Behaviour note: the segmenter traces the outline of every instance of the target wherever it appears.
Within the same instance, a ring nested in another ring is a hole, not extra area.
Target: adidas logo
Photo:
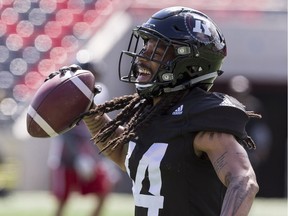
[[[233,99],[228,97],[228,96],[225,96],[224,100],[220,103],[220,106],[227,106],[236,107],[235,104],[230,100]]]
[[[181,115],[183,112],[183,105],[179,106],[172,114],[173,115]]]

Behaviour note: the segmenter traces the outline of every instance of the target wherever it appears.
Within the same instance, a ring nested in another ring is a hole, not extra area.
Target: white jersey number
[[[148,208],[148,216],[153,216],[158,215],[159,209],[163,209],[164,197],[160,195],[160,192],[162,185],[160,166],[161,161],[165,154],[168,144],[164,143],[154,143],[144,154],[139,162],[136,174],[135,181],[133,181],[133,188],[132,188],[135,204],[137,206],[141,207]],[[150,186],[149,191],[152,195],[148,195],[140,194],[142,187],[142,182],[144,179],[146,170],[148,170],[148,177],[150,182]],[[125,163],[128,174],[130,175],[130,171],[128,167],[128,162],[131,155],[135,147],[136,143],[130,141],[129,145],[128,152]]]

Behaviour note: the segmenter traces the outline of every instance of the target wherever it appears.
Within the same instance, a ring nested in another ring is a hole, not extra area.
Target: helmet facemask
[[[119,62],[119,76],[120,80],[124,82],[135,83],[137,89],[139,94],[145,97],[152,97],[160,95],[165,87],[174,86],[177,82],[177,77],[175,77],[174,71],[175,63],[186,57],[191,54],[191,50],[188,44],[183,42],[174,41],[169,39],[153,30],[143,27],[137,27],[132,33],[127,51],[122,51]],[[154,62],[158,64],[158,68],[149,81],[142,82],[137,80],[138,74],[140,69],[139,66],[141,67],[138,60],[136,60],[140,58],[144,59],[150,62]],[[140,47],[141,40],[144,47],[148,40],[152,40],[156,41],[155,46],[152,52],[147,55],[146,52],[144,55],[144,48]],[[123,75],[123,67],[125,60],[124,61],[125,56],[123,54],[130,57],[131,66],[127,75]],[[160,48],[161,45],[163,52],[161,57],[156,58],[157,52]],[[166,61],[168,55],[171,55],[171,51],[173,58]]]

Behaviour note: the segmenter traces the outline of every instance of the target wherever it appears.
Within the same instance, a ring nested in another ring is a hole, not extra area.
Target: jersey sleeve
[[[231,106],[220,106],[216,107],[213,107],[198,113],[193,113],[189,115],[188,123],[188,127],[190,131],[194,132],[201,131],[206,131],[223,132],[232,134],[240,139],[247,139],[247,134],[245,128],[246,124],[249,119],[248,115],[242,110]]]
[[[247,134],[245,128],[248,121],[249,117],[246,112],[244,105],[234,98],[225,94],[219,93],[212,93],[203,95],[202,92],[198,97],[194,97],[194,105],[190,107],[187,117],[188,117],[188,129],[192,132],[202,131],[206,131],[223,132],[232,134],[240,139],[247,139]]]

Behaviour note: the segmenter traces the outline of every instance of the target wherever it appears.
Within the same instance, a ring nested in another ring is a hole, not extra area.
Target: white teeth
[[[151,73],[151,72],[143,68],[139,68],[139,70],[138,70],[140,74],[150,75]]]

